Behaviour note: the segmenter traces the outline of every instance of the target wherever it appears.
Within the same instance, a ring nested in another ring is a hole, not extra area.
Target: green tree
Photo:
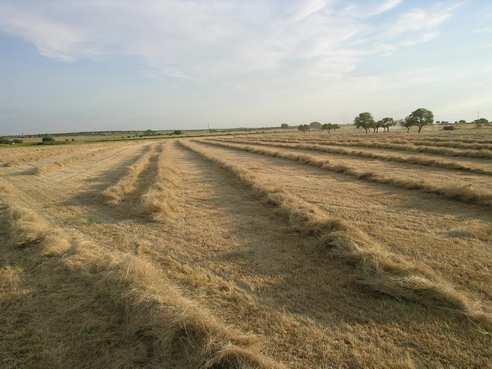
[[[322,124],[321,128],[324,132],[325,131],[327,130],[330,134],[331,130],[335,130],[340,128],[341,127],[337,124],[329,123],[324,123],[326,124]]]
[[[379,126],[385,130],[383,131],[385,131],[389,132],[390,128],[391,127],[396,125],[396,121],[393,118],[389,117],[385,117],[378,122]]]
[[[481,118],[477,119],[473,122],[476,124],[487,124],[489,123],[487,119],[485,118]]]
[[[289,125],[285,123],[282,123],[281,126],[282,129],[286,129],[289,128]]]
[[[410,129],[413,125],[412,122],[407,120],[408,119],[403,119],[399,121],[399,124],[403,127],[407,129],[407,133],[411,132],[410,131]]]
[[[42,137],[42,141],[41,143],[46,145],[47,144],[54,144],[55,142],[55,138],[51,136],[47,135],[46,135]]]
[[[375,122],[372,116],[369,112],[363,112],[358,115],[354,120],[354,125],[355,123],[356,128],[363,128],[367,134],[369,129],[375,126]]]
[[[434,121],[434,117],[432,112],[429,110],[423,108],[419,108],[410,114],[405,120],[411,125],[409,126],[417,126],[418,128],[418,133],[420,134],[423,127],[427,125],[432,125]]]

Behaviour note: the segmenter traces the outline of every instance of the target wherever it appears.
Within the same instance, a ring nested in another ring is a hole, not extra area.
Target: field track
[[[474,204],[449,200],[446,196],[358,179],[346,174],[327,171],[305,163],[242,150],[216,142],[147,142],[143,141],[55,152],[59,157],[34,158],[0,169],[0,237],[4,249],[0,259],[0,308],[4,311],[0,323],[0,356],[7,367],[46,368],[229,368],[345,368],[486,367],[491,345],[490,326],[492,251],[492,216],[483,196]],[[452,176],[488,191],[491,177],[484,173],[391,161],[376,160],[366,168],[391,165],[399,175],[422,170],[440,186],[439,177]],[[342,155],[335,160],[366,160]],[[293,148],[282,147],[282,152],[299,152]],[[30,174],[29,167],[46,168]],[[323,160],[334,153],[318,153]]]

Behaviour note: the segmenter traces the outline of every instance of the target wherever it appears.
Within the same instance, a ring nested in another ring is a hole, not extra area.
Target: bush
[[[44,145],[50,144],[54,144],[56,142],[54,138],[55,137],[49,136],[43,136],[42,138],[42,142],[40,142]]]
[[[182,131],[180,130],[176,130],[172,133],[175,135],[181,135],[182,133]]]
[[[446,125],[448,126],[444,126],[443,129],[444,130],[455,130],[456,128],[457,127],[450,125]]]
[[[0,144],[11,144],[12,142],[12,141],[6,138],[2,137],[0,137]]]

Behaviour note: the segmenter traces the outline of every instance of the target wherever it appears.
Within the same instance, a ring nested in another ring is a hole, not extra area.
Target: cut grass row
[[[325,170],[350,176],[362,180],[370,182],[388,185],[410,190],[416,190],[441,196],[446,199],[475,204],[488,207],[492,206],[492,194],[488,192],[473,189],[469,187],[459,186],[440,186],[424,181],[419,181],[406,178],[397,178],[368,171],[362,171],[346,165],[335,163],[329,160],[323,160],[312,156],[284,151],[265,149],[252,146],[227,143],[222,142],[198,141],[205,144],[270,156],[299,162]]]
[[[143,210],[149,217],[155,221],[163,221],[170,218],[175,218],[179,215],[179,210],[176,206],[176,195],[178,190],[180,179],[180,175],[178,170],[173,164],[173,159],[170,154],[170,147],[172,143],[161,144],[157,166],[157,171],[153,182],[149,189],[141,198],[141,203]]]
[[[351,150],[343,148],[330,147],[317,144],[290,143],[286,143],[274,141],[264,142],[265,141],[241,140],[209,140],[216,142],[228,142],[233,143],[259,145],[273,147],[306,150],[329,153],[354,157],[358,157],[409,164],[413,164],[438,168],[456,170],[471,173],[487,175],[492,175],[492,171],[481,168],[468,166],[455,162],[440,160],[436,159],[416,157],[414,156],[406,157],[389,154],[381,154],[362,151]]]
[[[125,196],[135,190],[137,181],[140,175],[149,165],[153,152],[154,148],[150,146],[145,146],[142,152],[136,161],[126,169],[125,174],[115,183],[102,192],[102,195],[106,202],[113,205],[117,205],[124,200]]]
[[[353,143],[382,143],[387,144],[410,145],[428,147],[441,147],[454,149],[473,150],[492,150],[492,145],[485,143],[464,143],[452,141],[438,141],[430,140],[410,139],[398,137],[368,137],[364,139],[358,138],[343,138],[343,139],[332,137],[327,137],[317,136],[315,139],[322,141],[330,142]]]
[[[433,154],[454,157],[460,157],[484,159],[492,159],[492,151],[488,150],[462,150],[440,147],[424,146],[420,146],[405,144],[399,144],[379,142],[349,141],[343,141],[335,140],[331,141],[323,140],[313,140],[308,139],[304,140],[296,140],[299,141],[323,145],[342,146],[359,147],[374,148],[387,149],[412,152]]]
[[[164,274],[144,259],[112,250],[108,251],[78,237],[71,237],[64,231],[53,226],[38,214],[17,204],[15,190],[3,186],[0,201],[0,234],[8,240],[4,252],[14,255],[17,261],[35,263],[36,279],[42,286],[44,295],[49,294],[53,300],[62,301],[63,310],[52,311],[52,316],[61,317],[71,324],[57,327],[50,325],[52,331],[60,330],[53,342],[43,342],[46,347],[54,346],[59,349],[45,352],[49,362],[59,362],[74,368],[97,367],[116,368],[135,367],[137,363],[182,368],[267,369],[282,368],[283,366],[262,355],[255,347],[257,340],[223,324],[207,311],[183,296],[177,288],[168,281]],[[16,341],[24,355],[19,355],[17,350],[5,350],[4,360],[8,360],[15,365],[29,359],[32,348],[29,343]],[[105,346],[103,354],[86,356],[86,352],[95,352],[102,349],[97,339],[103,339],[113,343]],[[35,332],[35,327],[18,325],[17,330],[29,330],[29,336]],[[76,350],[66,342],[58,341],[67,336],[80,349]],[[17,293],[15,284],[8,282],[9,293],[13,295]],[[15,269],[0,274],[14,280]],[[73,315],[79,306],[85,306],[83,314]],[[110,322],[118,322],[117,330],[125,333],[121,337]],[[36,322],[50,317],[34,316]],[[118,347],[118,342],[128,348]],[[78,291],[73,297],[70,291]],[[87,295],[79,292],[86,289]],[[53,273],[63,273],[54,277]],[[40,309],[32,309],[36,314]]]
[[[492,319],[489,314],[483,312],[477,303],[464,294],[458,291],[451,285],[426,266],[416,264],[397,255],[391,253],[364,233],[350,225],[338,219],[328,217],[324,212],[286,191],[276,187],[265,185],[252,173],[221,158],[202,147],[188,143],[180,143],[186,148],[217,164],[234,175],[245,185],[257,193],[262,202],[270,206],[274,206],[278,214],[286,218],[295,229],[307,236],[313,236],[318,239],[321,248],[353,265],[358,276],[358,283],[372,290],[400,299],[408,300],[428,306],[450,310],[473,319],[488,329],[491,328]]]

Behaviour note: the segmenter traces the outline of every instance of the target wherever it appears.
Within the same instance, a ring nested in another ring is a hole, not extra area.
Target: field
[[[492,128],[427,131],[420,135],[398,132],[367,134],[349,128],[331,133],[293,131],[215,137],[137,140],[71,145],[1,148],[0,156],[0,368],[181,368],[235,369],[240,368],[492,368]]]

